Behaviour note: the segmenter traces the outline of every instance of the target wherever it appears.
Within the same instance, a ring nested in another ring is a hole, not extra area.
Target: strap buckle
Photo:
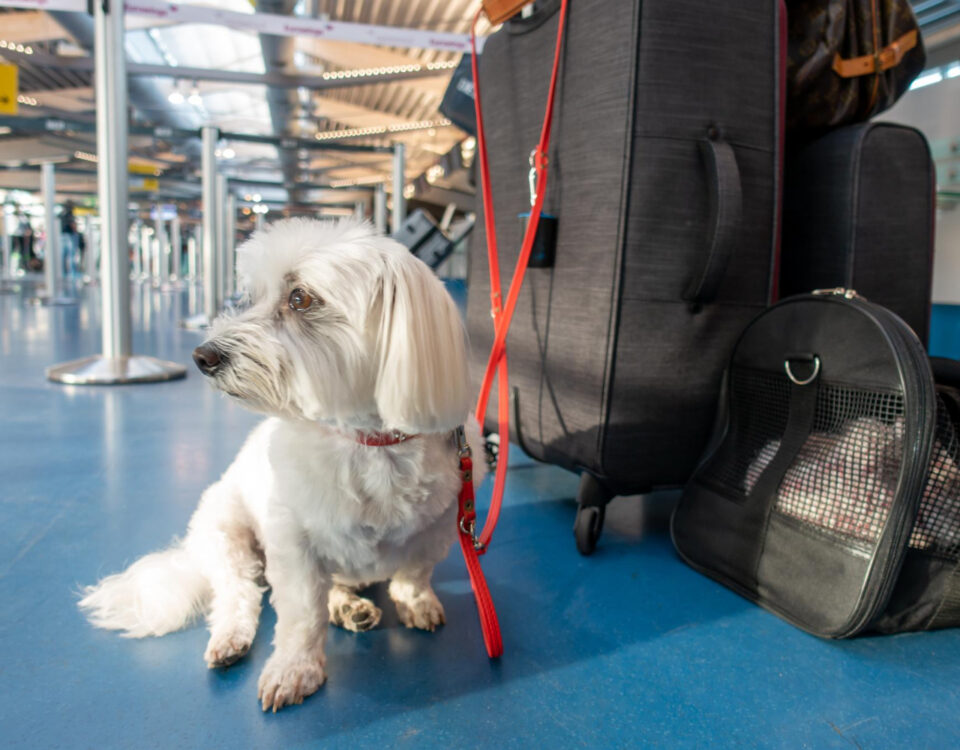
[[[466,439],[464,425],[459,425],[454,432],[458,450],[458,458],[471,457],[472,455],[472,451]]]

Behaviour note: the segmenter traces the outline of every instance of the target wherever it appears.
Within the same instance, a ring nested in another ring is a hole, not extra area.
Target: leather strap
[[[460,464],[462,482],[458,505],[459,540],[467,568],[478,611],[484,640],[488,655],[492,658],[499,657],[503,652],[502,640],[497,616],[487,584],[480,565],[474,531],[476,516],[474,490],[472,480],[472,459],[469,453],[461,449]]]
[[[701,274],[691,280],[681,299],[698,305],[710,302],[715,299],[734,248],[740,239],[742,218],[742,190],[739,170],[733,148],[712,129],[707,139],[698,142],[707,174],[709,220],[708,218],[709,237],[706,260]]]
[[[866,55],[854,58],[844,59],[837,52],[831,68],[841,77],[848,78],[883,72],[899,64],[907,52],[916,46],[918,39],[918,31],[915,29],[908,32],[882,49],[877,55]]]
[[[546,192],[548,155],[556,87],[568,2],[562,0],[550,84],[540,139],[534,154],[534,167],[536,171],[536,194],[505,304],[503,305],[493,205],[476,54],[476,26],[483,7],[476,12],[471,29],[472,70],[475,100],[478,154],[491,282],[491,311],[495,328],[494,342],[488,361],[475,412],[478,422],[483,425],[494,377],[498,380],[498,429],[501,447],[490,505],[482,533],[478,537],[474,534],[475,510],[471,518],[465,509],[465,500],[461,500],[459,537],[476,601],[488,655],[492,658],[502,656],[503,648],[499,625],[478,557],[487,550],[501,510],[509,455],[509,391],[508,370],[505,342],[534,242]],[[469,492],[471,506],[473,489],[464,481],[462,498]]]

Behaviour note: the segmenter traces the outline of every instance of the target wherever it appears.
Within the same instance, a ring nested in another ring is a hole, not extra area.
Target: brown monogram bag
[[[893,105],[923,68],[926,58],[916,19],[908,0],[788,0],[787,128],[791,135],[815,135],[819,132],[837,126],[866,120]]]

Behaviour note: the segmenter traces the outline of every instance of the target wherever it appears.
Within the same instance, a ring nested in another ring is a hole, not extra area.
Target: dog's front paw
[[[332,596],[330,604],[330,623],[354,632],[362,632],[374,628],[380,621],[382,612],[371,600],[354,595],[334,603]]]
[[[416,590],[410,585],[393,581],[390,586],[390,594],[395,603],[400,620],[406,627],[432,631],[445,623],[445,615],[443,607],[433,590],[428,587]]]
[[[307,655],[288,657],[275,652],[268,660],[260,676],[258,686],[258,698],[261,702],[263,711],[271,710],[275,712],[284,706],[302,703],[303,699],[317,691],[326,679],[323,660]]]
[[[204,654],[204,659],[210,669],[230,666],[244,656],[250,649],[255,633],[237,629],[219,633],[212,633]]]

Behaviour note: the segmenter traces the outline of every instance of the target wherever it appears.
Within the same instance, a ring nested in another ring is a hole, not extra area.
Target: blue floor
[[[261,714],[256,699],[256,678],[268,655],[274,620],[269,606],[250,656],[227,671],[209,671],[201,658],[207,636],[202,626],[159,639],[132,641],[90,628],[76,609],[76,590],[180,534],[202,490],[222,472],[257,419],[211,391],[197,374],[175,383],[109,388],[66,387],[45,382],[44,366],[99,350],[96,290],[88,290],[80,308],[33,309],[15,294],[0,300],[0,748],[387,748],[391,747],[948,748],[960,746],[960,631],[827,642],[804,634],[687,568],[674,554],[664,525],[670,497],[615,500],[599,550],[588,560],[577,555],[571,533],[576,477],[517,458],[510,473],[507,506],[485,566],[502,625],[507,654],[497,663],[487,661],[464,567],[457,551],[437,570],[436,583],[449,623],[433,635],[400,627],[382,587],[373,591],[385,614],[381,627],[362,636],[334,630],[328,642],[328,684],[303,704],[274,714]],[[174,321],[194,310],[189,295],[139,291],[135,297],[137,351],[187,363],[200,335],[177,329]]]
[[[960,305],[950,304],[934,304],[931,311],[929,345],[929,351],[931,355],[936,356],[960,359]]]

